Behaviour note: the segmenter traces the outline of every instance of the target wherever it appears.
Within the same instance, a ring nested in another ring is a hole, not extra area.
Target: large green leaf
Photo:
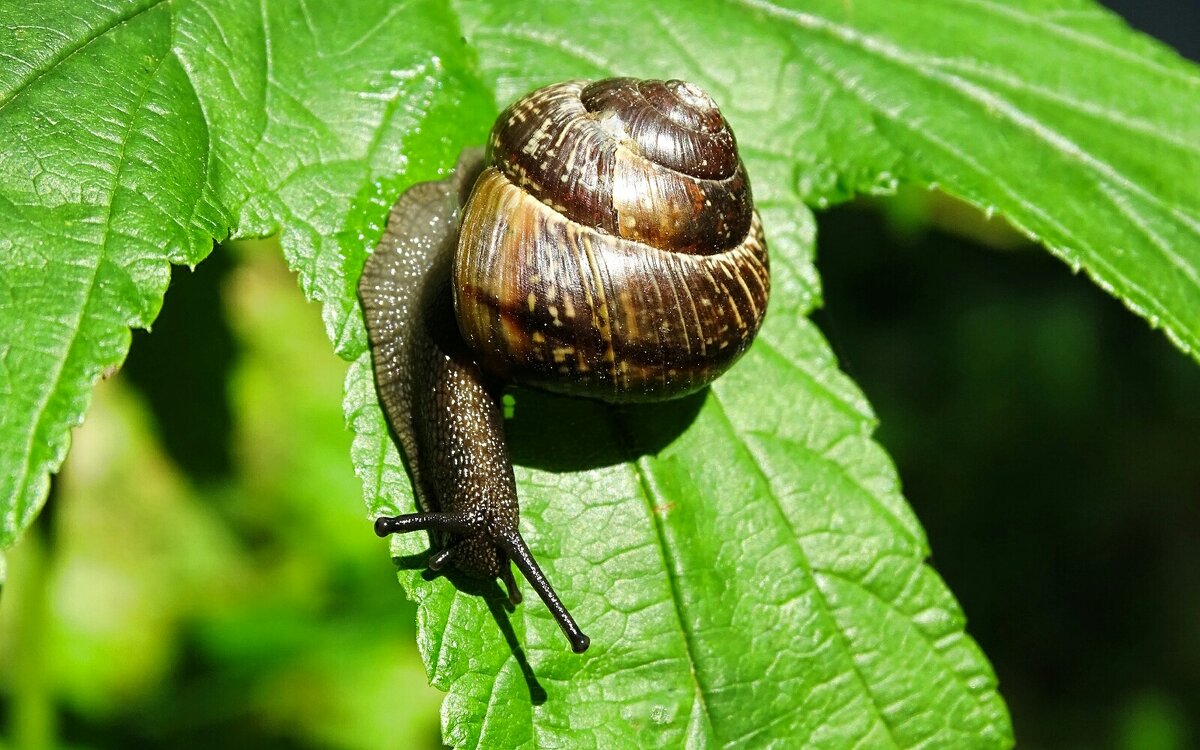
[[[198,263],[231,226],[243,237],[281,232],[285,250],[307,293],[326,302],[326,321],[339,346],[346,319],[358,313],[336,235],[356,194],[429,175],[464,143],[481,139],[487,115],[458,119],[460,108],[482,113],[488,106],[456,26],[436,3],[414,3],[397,10],[387,2],[362,2],[352,18],[332,8],[222,0],[177,3],[44,1],[0,4],[0,250],[5,260],[0,276],[0,468],[0,545],[7,546],[29,524],[47,494],[48,474],[60,465],[69,441],[69,429],[81,421],[94,382],[124,359],[132,326],[148,327],[160,308],[172,263]]]
[[[0,499],[4,511],[0,540],[6,547],[32,519],[48,490],[48,472],[57,468],[65,455],[69,428],[81,421],[91,388],[102,372],[119,364],[128,348],[131,325],[147,327],[158,312],[169,276],[169,263],[196,263],[206,255],[215,234],[223,234],[227,219],[212,198],[213,166],[203,112],[191,90],[188,71],[172,51],[173,29],[171,6],[79,9],[67,14],[68,3],[0,4],[0,49],[4,50],[0,72],[0,227],[0,252],[4,259],[0,288],[0,330],[4,331],[0,377]]]
[[[353,453],[372,513],[409,506],[411,492],[374,396],[353,285],[391,201],[403,187],[450,164],[461,146],[480,142],[495,108],[533,85],[567,77],[624,74],[689,78],[715,94],[739,135],[771,241],[775,295],[762,337],[743,362],[701,399],[623,411],[518,391],[512,428],[527,538],[595,644],[584,658],[569,654],[547,613],[533,602],[512,611],[413,569],[400,577],[420,605],[420,642],[433,682],[450,691],[442,713],[446,738],[456,745],[595,745],[1007,746],[1012,736],[989,666],[963,631],[963,615],[924,559],[929,552],[886,457],[870,438],[873,416],[805,315],[819,299],[807,202],[818,205],[907,181],[934,185],[1011,219],[1195,353],[1200,352],[1199,78],[1195,69],[1088,3],[890,2],[684,2],[539,5],[358,1],[352,7],[237,0],[102,3],[48,1],[0,6],[0,246],[6,261],[0,273],[0,457],[1,542],[10,543],[36,513],[96,379],[125,356],[129,326],[148,326],[161,302],[170,262],[199,262],[214,236],[278,233],[306,292],[321,301],[333,345],[352,362],[346,410],[356,433]],[[420,553],[422,539],[396,540],[397,555]]]

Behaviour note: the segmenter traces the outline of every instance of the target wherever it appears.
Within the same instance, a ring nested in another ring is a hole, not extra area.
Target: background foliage
[[[54,628],[43,627],[49,617],[63,616],[69,625],[71,621],[69,602],[78,602],[74,624],[94,627],[104,626],[89,616],[95,607],[95,600],[83,595],[89,592],[105,591],[88,585],[82,590],[71,587],[71,576],[60,565],[38,565],[37,542],[32,543],[34,551],[28,554],[33,562],[25,569],[43,572],[45,580],[53,582],[50,591],[59,591],[54,586],[62,587],[62,602],[54,602],[53,607],[45,604],[40,609],[36,602],[22,609],[29,617],[13,618],[13,622],[21,624],[16,629],[24,635],[5,651],[15,659],[29,659],[11,672],[21,678],[14,693],[19,699],[14,702],[13,721],[19,734],[24,739],[48,736],[50,696],[60,693],[47,687],[56,684],[70,707],[66,717],[73,717],[80,711],[85,717],[80,726],[88,726],[88,718],[160,707],[134,700],[114,700],[109,704],[93,689],[102,684],[98,675],[93,682],[81,677],[73,689],[69,685],[71,673],[90,673],[95,670],[81,668],[80,663],[90,666],[98,659],[114,667],[113,685],[132,684],[124,694],[119,688],[110,694],[136,696],[140,685],[142,691],[173,674],[188,685],[188,675],[199,675],[192,705],[215,707],[205,726],[218,727],[226,731],[264,732],[275,737],[307,738],[309,741],[354,742],[347,738],[358,733],[359,736],[367,736],[367,732],[345,730],[356,722],[361,726],[373,721],[366,717],[368,707],[374,706],[369,689],[351,695],[348,699],[332,699],[333,689],[320,695],[305,695],[315,686],[334,681],[328,671],[361,675],[357,681],[359,685],[363,676],[379,673],[370,669],[378,655],[371,655],[371,647],[381,642],[370,635],[376,628],[360,627],[366,623],[374,623],[383,614],[383,629],[387,629],[387,616],[395,610],[383,610],[375,615],[356,613],[356,606],[373,598],[366,592],[338,601],[320,600],[328,584],[322,585],[322,581],[336,580],[327,577],[333,574],[324,569],[318,561],[299,562],[289,559],[289,554],[303,550],[306,556],[312,556],[311,547],[314,539],[320,539],[322,548],[329,533],[323,525],[306,528],[306,523],[318,524],[330,511],[328,497],[345,496],[346,488],[329,486],[328,492],[315,492],[318,486],[311,481],[301,482],[305,487],[289,487],[287,478],[278,478],[279,487],[274,491],[280,495],[279,507],[272,507],[268,502],[261,502],[263,496],[269,501],[271,493],[270,481],[260,485],[262,478],[272,474],[266,467],[288,468],[289,460],[306,455],[303,446],[285,442],[279,451],[256,457],[259,448],[270,444],[269,437],[308,431],[309,419],[315,415],[306,413],[299,407],[295,396],[272,400],[270,394],[279,389],[278,382],[292,379],[286,374],[307,366],[294,366],[294,369],[280,369],[265,378],[270,385],[252,388],[253,398],[246,402],[233,401],[233,408],[226,406],[221,394],[210,396],[207,409],[199,396],[204,393],[206,384],[211,388],[212,378],[220,381],[222,356],[194,359],[188,367],[188,351],[225,352],[236,361],[244,354],[233,354],[232,343],[249,339],[232,333],[224,341],[209,335],[204,340],[192,339],[193,347],[164,346],[162,358],[148,363],[139,378],[136,358],[128,368],[129,373],[141,383],[149,403],[159,412],[173,415],[167,424],[176,424],[185,419],[190,424],[186,408],[177,404],[191,404],[194,408],[191,419],[216,433],[208,441],[197,437],[191,446],[168,445],[176,460],[191,476],[205,477],[202,502],[194,500],[190,505],[199,505],[205,510],[188,509],[189,502],[179,503],[179,508],[171,508],[169,518],[159,519],[154,529],[162,527],[187,529],[191,533],[181,536],[180,534],[147,533],[124,537],[121,532],[136,528],[134,522],[138,510],[126,507],[133,500],[132,496],[124,504],[113,502],[101,515],[83,516],[78,526],[72,526],[66,512],[71,507],[68,500],[63,500],[64,512],[50,521],[55,528],[61,528],[63,538],[77,539],[80,528],[102,529],[104,519],[118,524],[106,533],[96,534],[95,537],[115,542],[133,558],[137,546],[132,541],[145,538],[153,539],[154,549],[164,550],[159,556],[166,555],[168,550],[180,563],[179,569],[158,570],[162,577],[143,582],[146,585],[134,588],[143,597],[148,591],[159,591],[160,606],[151,607],[151,619],[162,618],[158,624],[158,642],[164,645],[154,648],[155,637],[147,634],[143,640],[129,641],[147,645],[136,650],[145,657],[146,664],[139,666],[138,660],[127,661],[103,657],[104,650],[87,652],[88,638],[63,637]],[[958,338],[950,336],[946,340],[952,343],[961,340],[964,346],[975,346],[963,352],[946,345],[946,358],[953,363],[969,363],[980,370],[980,381],[995,380],[994,371],[984,365],[1001,368],[1028,359],[1039,366],[1035,376],[1050,383],[1047,392],[1053,395],[1042,402],[1032,402],[1042,408],[1041,413],[1047,413],[1044,406],[1068,407],[1072,402],[1078,406],[1095,402],[1084,397],[1087,393],[1109,393],[1119,378],[1092,385],[1090,392],[1086,386],[1088,372],[1107,371],[1108,358],[1094,355],[1094,350],[1103,348],[1085,333],[1093,328],[1087,324],[1091,318],[1062,313],[1041,317],[1036,311],[1036,300],[1024,299],[1018,308],[1004,308],[1002,302],[999,308],[984,312],[977,316],[965,315],[970,324],[975,326]],[[1121,717],[1119,728],[1127,734],[1130,742],[1144,741],[1145,737],[1166,738],[1165,742],[1185,742],[1188,730],[1185,722],[1174,719],[1176,714],[1186,714],[1186,705],[1182,705],[1172,695],[1187,695],[1172,690],[1176,685],[1188,685],[1187,659],[1175,664],[1175,682],[1164,686],[1153,685],[1133,690],[1128,698],[1121,701],[1126,708],[1116,714]],[[324,663],[337,665],[333,670],[326,669],[326,677],[320,677],[322,660],[320,649],[312,649],[313,640],[360,641],[360,636],[314,635],[318,631],[301,632],[292,641],[286,637],[296,618],[288,612],[295,607],[303,611],[306,595],[319,601],[308,603],[309,611],[314,612],[322,634],[337,633],[337,623],[325,625],[324,618],[331,613],[345,613],[346,622],[369,631],[364,643],[338,651],[332,648]],[[980,406],[983,420],[999,434],[996,439],[1000,443],[1005,436],[1027,436],[1030,426],[1038,433],[1037,426],[1017,421],[1011,425],[1013,413],[1024,413],[1011,392],[989,401],[973,399],[969,390],[961,397],[961,403]],[[1150,483],[1138,491],[1162,498],[1163,508],[1175,508],[1165,498],[1186,497],[1190,481],[1186,474],[1180,473],[1179,464],[1166,459],[1161,451],[1149,452],[1157,460],[1148,465],[1160,481]],[[296,217],[307,209],[298,198],[311,199],[298,193],[289,196],[286,185],[270,185],[269,193],[280,202],[257,205],[248,203],[238,224],[248,227],[269,226],[269,218],[281,213]],[[193,592],[222,588],[221,581],[235,580],[244,583],[246,591],[231,593],[235,600],[241,595],[243,602],[250,602],[249,613],[213,625],[213,612],[221,610],[223,606]],[[287,174],[279,165],[288,161],[288,156],[264,154],[263,158],[267,160],[245,173],[242,188],[234,188],[246,195],[259,195],[256,182],[269,186],[272,174]],[[292,257],[292,262],[300,267],[302,283],[321,297],[325,294],[318,288],[329,277],[322,269],[333,259],[328,253],[318,252],[314,257]],[[1173,441],[1180,433],[1162,429],[1163,420],[1146,419],[1146,431],[1126,430],[1133,453],[1147,445],[1179,445]],[[263,674],[270,675],[274,670],[282,675],[274,682],[257,688],[257,693],[273,698],[264,698],[261,702],[252,702],[230,706],[227,698],[223,707],[220,697],[232,694],[228,690],[229,685],[238,685],[243,689],[250,682],[261,680]],[[132,435],[131,440],[136,440],[139,421],[144,425],[144,417],[138,417],[139,408],[122,395],[119,383],[113,387],[118,395],[113,396],[116,414],[133,414],[114,420],[119,426],[124,420],[125,428],[118,428],[118,433]],[[178,712],[155,710],[154,713],[176,719],[156,727],[152,721],[132,731],[152,737],[172,736],[171,732],[187,735],[191,728]],[[872,371],[905,375],[905,369],[897,366],[907,364],[911,367],[911,360],[894,356],[897,341],[904,341],[903,335],[888,336],[883,342],[882,366]],[[965,497],[973,500],[981,495],[965,491],[967,487],[961,487],[946,480],[946,467],[940,462],[927,458],[928,465],[938,465],[937,482],[930,480],[930,484],[959,492],[948,493],[948,505],[961,507]],[[1169,382],[1179,384],[1166,389],[1168,396],[1163,399],[1168,404],[1188,403],[1169,399],[1177,392],[1186,397],[1194,379],[1188,369],[1167,370]],[[241,412],[254,415],[256,407],[266,405],[274,408],[261,416],[264,422],[270,422],[276,413],[283,416],[280,423],[256,433],[249,426],[240,427],[245,416]],[[1021,315],[1027,327],[1019,327],[1010,336],[1008,347],[1003,336],[996,342],[990,334],[995,330],[987,326],[1008,322],[1014,315]],[[834,285],[828,279],[831,314],[828,322],[833,327],[835,341],[838,341],[837,328],[856,317],[855,313],[839,313],[834,301]],[[387,184],[375,185],[376,193],[358,196],[360,206],[365,218],[391,189]],[[230,677],[218,666],[225,663],[255,664],[260,657],[262,668],[252,678],[245,673]],[[249,439],[244,443],[232,442],[236,449],[230,451],[212,450],[214,442],[217,445],[229,443],[219,439],[223,430],[228,430],[231,436],[245,428]],[[341,169],[336,160],[321,162],[318,182],[339,183],[338,171]],[[337,336],[346,332],[338,324],[340,314],[336,305],[326,308],[326,325]],[[1167,529],[1151,529],[1170,533],[1191,528],[1184,503],[1177,505],[1183,517],[1170,516],[1181,524],[1172,524]],[[913,437],[907,443],[902,433],[888,446],[902,453],[906,446],[922,446],[929,451],[932,440],[924,443]],[[62,560],[71,560],[70,543],[59,539],[58,532],[50,547],[54,555],[62,555]],[[1053,447],[1060,444],[1072,445],[1078,432],[1064,430],[1062,441],[1047,440],[1047,450],[1042,455],[1054,455]],[[1151,227],[1145,234],[1154,246],[1156,237],[1152,206],[1148,214],[1141,214],[1134,208],[1135,216],[1141,215],[1150,224],[1138,226],[1141,230]],[[154,451],[143,439],[132,455],[135,461],[145,464]],[[335,571],[352,571],[355,563],[342,561],[355,553],[329,556],[335,558],[330,567]],[[221,523],[232,521],[241,527],[236,539],[222,541]],[[996,502],[1005,507],[1025,507],[1043,513],[1052,503],[1022,505],[999,497]],[[867,235],[847,238],[846,246],[871,246],[878,238]],[[1026,350],[1024,330],[1048,331],[1035,337],[1032,346],[1036,346],[1040,341],[1044,349]],[[266,361],[287,362],[284,352],[271,350],[270,341],[264,343]],[[977,540],[989,537],[987,532],[996,530],[990,522],[982,530],[967,537],[967,547],[974,546]],[[293,467],[330,465],[330,454],[294,464]],[[878,327],[882,319],[871,320],[869,313],[871,305],[860,305],[852,309],[860,310],[868,327]],[[117,473],[121,462],[103,454],[97,463]],[[1120,610],[1119,602],[1102,599],[1092,604],[1110,605],[1109,608],[1093,606],[1092,611]],[[39,636],[52,646],[49,649],[17,648],[15,644],[36,644]],[[357,545],[357,524],[347,524],[348,529],[354,529],[346,534],[346,545]],[[212,686],[204,687],[204,681],[215,673],[219,679],[232,680],[214,689]],[[873,355],[870,347],[864,347],[863,354],[846,354],[852,368],[857,357],[870,358]],[[80,644],[85,656],[73,666],[69,654]],[[943,297],[955,286],[951,281],[932,288]],[[1179,595],[1173,603],[1186,612],[1186,605],[1196,599]],[[813,195],[829,195],[831,185],[809,187]],[[386,686],[377,694],[386,703],[389,695],[394,696],[395,685]],[[166,492],[145,481],[147,492],[154,499]],[[107,601],[134,601],[110,591],[108,596],[95,598]],[[306,240],[304,237],[291,237],[303,246],[306,241],[318,248],[325,246],[322,240]],[[915,326],[913,330],[937,330],[937,325],[927,320]],[[261,609],[270,609],[265,603],[278,601],[279,611],[276,618]],[[1176,336],[1187,343],[1188,325],[1176,326]],[[67,473],[60,491],[65,499],[69,494],[71,473]],[[185,633],[184,646],[173,645],[169,634]],[[1145,361],[1150,362],[1153,356],[1165,357],[1164,362],[1172,362],[1169,358],[1175,354],[1161,351],[1159,354],[1147,353]],[[120,613],[135,622],[138,608],[130,606]],[[310,229],[318,228],[313,225],[313,217],[320,212],[307,214],[301,225]],[[125,175],[131,186],[137,186],[136,165]],[[997,480],[997,486],[1013,487],[1012,478],[1006,474]],[[1145,633],[1144,626],[1130,630],[1151,643],[1157,642]],[[928,415],[923,413],[920,423],[923,436],[936,436],[936,432],[925,433]],[[1011,575],[1024,589],[1029,585],[1027,577],[1018,573]],[[85,562],[83,568],[96,567],[94,559],[89,559],[86,551],[79,553]],[[164,365],[174,364],[177,368],[169,378],[162,377]],[[1109,526],[1113,534],[1129,530],[1126,524],[1113,524]],[[1149,378],[1148,373],[1157,372],[1149,364],[1134,373]],[[303,101],[277,103],[286,108],[297,106],[303,115]],[[203,516],[212,515],[211,508],[219,509],[217,523],[205,521]],[[337,242],[343,248],[356,243],[354,238],[341,237]],[[877,288],[871,300],[877,303],[889,297]],[[1122,459],[1114,464],[1125,468],[1131,465],[1125,453],[1117,453]],[[330,299],[345,299],[344,290],[326,290],[333,295]],[[1011,554],[1022,545],[1007,544],[1001,548],[1004,553]],[[919,369],[908,376],[921,384],[931,381],[919,377]],[[1170,586],[1186,587],[1187,580],[1169,579]],[[128,629],[127,624],[110,627],[108,632],[120,633]],[[1182,419],[1180,430],[1188,426],[1186,410],[1176,415]],[[964,442],[947,437],[946,443],[960,449]],[[285,688],[299,688],[300,695],[289,702],[288,696],[294,691]],[[1001,633],[999,642],[1011,645],[1015,641]],[[1002,613],[989,621],[990,624],[1006,622]],[[936,239],[923,243],[922,253],[926,247],[937,247]],[[133,628],[133,632],[153,633],[154,628]],[[516,80],[501,85],[516,88],[524,85]],[[1027,530],[1028,524],[1005,527],[1010,534],[1013,528]],[[312,711],[313,704],[329,707],[329,711]],[[838,260],[852,260],[852,253],[838,254]],[[346,668],[356,663],[365,666],[361,672]],[[1143,306],[1134,292],[1128,296],[1137,306]],[[278,572],[274,564],[277,555],[279,560],[286,561]],[[478,35],[486,49],[487,35],[484,31]],[[286,470],[281,476],[293,477],[297,469]],[[416,153],[422,150],[410,143],[404,146]],[[942,397],[953,395],[953,389],[934,395]],[[128,672],[141,677],[121,676],[119,673],[128,668]],[[324,712],[332,717],[328,722],[318,719]],[[511,38],[511,30],[505,31],[498,39]],[[1081,450],[1080,455],[1089,458],[1094,451]],[[185,385],[189,398],[178,398]],[[209,218],[219,222],[221,219],[217,210]],[[296,421],[289,424],[287,414],[296,414]],[[980,446],[979,454],[987,456],[986,445]],[[1158,392],[1158,387],[1144,387],[1143,391]],[[1108,488],[1108,483],[1095,482],[1097,488]],[[248,494],[256,499],[253,503],[242,500]],[[205,211],[203,198],[198,205],[197,211]],[[93,413],[105,415],[102,404]],[[1076,530],[1070,522],[1062,525],[1070,531]],[[1048,472],[1059,465],[1057,461],[1046,467]],[[191,656],[199,658],[200,664],[189,663]],[[963,310],[954,311],[960,324]],[[940,262],[946,266],[951,262],[939,255]],[[101,439],[99,444],[103,449],[110,441]],[[124,484],[137,483],[125,475]],[[912,387],[911,392],[922,393],[921,387]],[[1040,476],[1026,470],[1024,477]],[[973,302],[982,297],[986,301],[988,296],[976,294]],[[161,321],[160,332],[168,325],[166,320]],[[1115,351],[1126,351],[1121,344],[1115,346]],[[979,340],[988,341],[981,352]],[[107,653],[120,652],[119,644]],[[1073,485],[1066,494],[1079,492]],[[210,166],[213,169],[227,168],[229,165]],[[339,725],[338,716],[349,720]],[[928,300],[922,299],[921,306],[928,307]],[[248,313],[239,306],[238,315]],[[849,271],[854,271],[853,263],[847,264]],[[1085,424],[1077,425],[1087,434]],[[163,597],[172,596],[173,605]],[[213,368],[204,376],[204,367]],[[260,579],[257,589],[254,588],[255,579]],[[1131,330],[1144,334],[1134,325]],[[1094,367],[1083,367],[1084,363],[1092,363]],[[190,657],[180,661],[181,653]],[[81,470],[82,476],[89,476],[86,470]],[[89,698],[89,686],[95,693]],[[1104,462],[1103,465],[1111,467],[1113,462]],[[136,196],[136,190],[129,192],[129,196]],[[958,438],[958,434],[951,432],[951,438]],[[162,484],[171,485],[169,477]],[[169,465],[164,473],[172,474]],[[120,512],[111,512],[112,508],[120,508]],[[75,636],[68,628],[63,632]],[[74,718],[67,722],[68,731]],[[1060,248],[1070,254],[1071,248]],[[447,136],[448,141],[454,141],[454,136]],[[884,317],[883,321],[891,321],[892,317]],[[1033,690],[1035,704],[1038,694]],[[1120,627],[1114,632],[1125,633]],[[964,366],[964,373],[972,369]],[[274,338],[269,333],[264,339]],[[261,458],[263,463],[257,463],[256,458]],[[6,602],[17,598],[6,597]],[[921,288],[914,282],[912,288]],[[188,383],[187,376],[195,378]],[[1057,384],[1059,391],[1051,390]],[[892,288],[885,284],[884,291]],[[279,524],[282,517],[287,523]],[[183,591],[194,593],[184,596]],[[1151,381],[1158,386],[1157,378]],[[1133,440],[1134,436],[1146,439]],[[924,275],[916,276],[917,279],[925,278]],[[103,416],[98,421],[103,426]],[[1064,554],[1064,559],[1074,559]],[[1084,722],[1078,724],[1085,730]],[[146,144],[153,151],[153,144]],[[166,616],[174,611],[174,617]],[[194,722],[196,717],[187,717]],[[1074,726],[1068,723],[1059,726]],[[337,727],[342,726],[341,735]],[[36,590],[36,584],[30,590]]]

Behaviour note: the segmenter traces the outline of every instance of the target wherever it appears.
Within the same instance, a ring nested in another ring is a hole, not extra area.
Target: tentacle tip
[[[385,537],[393,532],[393,518],[384,516],[374,520],[374,531],[378,537]]]
[[[588,650],[590,643],[590,638],[581,632],[580,632],[570,637],[572,651],[577,654],[581,654]]]

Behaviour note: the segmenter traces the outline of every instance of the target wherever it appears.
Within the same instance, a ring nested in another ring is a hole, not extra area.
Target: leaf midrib
[[[800,540],[800,533],[785,510],[773,484],[758,458],[749,448],[749,441],[741,436],[735,422],[729,417],[716,388],[712,388],[709,397],[715,412],[755,472],[766,492],[777,515],[789,532],[787,538],[795,550],[798,559],[803,565],[823,614],[836,640],[840,645],[844,661],[849,664],[864,696],[869,700],[894,747],[898,750],[904,746],[896,738],[894,728],[876,698],[869,681],[859,668],[854,657],[854,652],[841,629],[825,594],[817,584],[815,576],[817,570]],[[758,728],[751,734],[738,739],[742,743],[791,714],[784,713],[775,717],[773,721]],[[799,710],[798,704],[793,710]]]
[[[718,738],[708,704],[707,691],[699,672],[696,654],[695,637],[684,615],[685,610],[674,565],[671,545],[667,542],[662,520],[655,511],[655,500],[657,496],[648,477],[647,469],[641,464],[649,458],[630,458],[626,462],[633,474],[643,499],[643,504],[654,528],[656,541],[671,594],[673,609],[683,640],[696,700],[700,700],[700,707],[710,737]],[[614,414],[611,419],[615,424],[614,434],[618,434],[628,457],[633,455],[631,443],[626,435],[624,420]]]

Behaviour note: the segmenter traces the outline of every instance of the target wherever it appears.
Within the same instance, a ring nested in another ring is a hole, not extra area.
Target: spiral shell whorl
[[[732,134],[710,97],[689,83],[614,79],[593,84],[570,82],[541,89],[512,105],[498,120],[489,143],[489,163],[464,210],[455,265],[455,303],[460,331],[485,370],[509,379],[556,391],[613,401],[660,400],[696,391],[725,371],[748,348],[762,320],[770,290],[766,244]]]
[[[588,112],[615,114],[626,137],[634,143],[638,152],[651,162],[686,175],[707,180],[724,180],[732,177],[739,167],[736,146],[732,133],[716,105],[708,94],[693,84],[680,81],[632,81],[628,79],[611,79],[590,84],[581,93],[581,99]]]
[[[499,117],[489,140],[489,161],[517,185],[571,219],[602,232],[678,252],[709,254],[736,246],[749,231],[752,203],[750,188],[731,131],[709,96],[693,85],[678,81],[638,81],[631,79],[610,79],[593,83],[571,81],[542,88],[513,104]]]

